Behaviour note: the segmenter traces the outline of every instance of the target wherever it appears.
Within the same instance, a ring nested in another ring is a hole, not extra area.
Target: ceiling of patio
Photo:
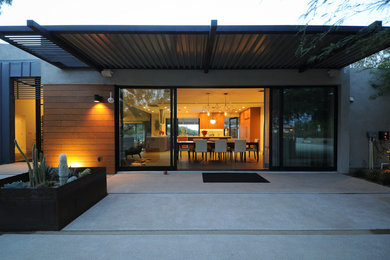
[[[377,34],[390,35],[390,27],[382,27],[380,22],[376,22],[369,26],[341,26],[337,27],[317,26],[217,26],[216,21],[212,22],[211,26],[42,26],[32,21],[28,21],[28,26],[0,26],[0,38],[19,48],[24,50],[63,69],[80,68],[92,68],[97,70],[110,69],[182,69],[201,70],[238,69],[300,69],[301,71],[312,68],[339,69],[390,46],[390,37],[367,46],[367,39]],[[307,53],[303,55],[297,55],[297,50],[303,41],[307,44]],[[336,46],[330,51],[330,46]],[[319,57],[313,60],[314,55]]]

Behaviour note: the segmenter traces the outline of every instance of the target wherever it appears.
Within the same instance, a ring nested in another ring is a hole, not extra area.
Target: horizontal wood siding
[[[100,85],[44,85],[44,108],[43,127],[44,131],[43,144],[43,150],[49,165],[57,168],[58,162],[58,158],[61,153],[67,154],[69,165],[79,165],[83,167],[107,167],[107,173],[114,173],[115,169],[114,104],[110,104],[106,101],[109,96],[109,92],[114,90],[114,86]],[[104,103],[93,103],[95,93],[104,97]],[[100,156],[100,162],[97,160]]]

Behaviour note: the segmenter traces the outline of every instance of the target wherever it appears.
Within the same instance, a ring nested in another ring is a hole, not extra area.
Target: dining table
[[[193,151],[194,151],[195,146],[195,142],[193,141],[178,141],[177,144],[178,148],[183,147],[185,146],[190,148],[188,151],[188,158],[190,158],[190,152]],[[259,161],[259,142],[246,142],[246,145],[255,147],[257,162]],[[228,148],[229,146],[232,150],[234,147],[234,142],[229,142],[228,140],[227,145]],[[215,141],[211,140],[208,140],[207,143],[208,144],[211,146],[215,145]],[[179,148],[178,150],[180,150]]]

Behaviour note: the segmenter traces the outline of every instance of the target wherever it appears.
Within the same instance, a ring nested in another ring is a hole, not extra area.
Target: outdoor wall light
[[[112,77],[114,72],[113,71],[108,69],[105,69],[101,71],[101,75],[104,77],[110,78]]]
[[[103,102],[103,97],[99,95],[95,94],[94,97],[94,102],[96,103]]]
[[[112,93],[110,90],[110,97],[107,99],[108,103],[114,103],[114,98],[112,97]]]

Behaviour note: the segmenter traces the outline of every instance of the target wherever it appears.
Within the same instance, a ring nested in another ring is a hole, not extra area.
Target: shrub
[[[380,179],[379,178],[381,171],[377,169],[374,169],[367,171],[366,176],[367,179],[371,181],[376,182]]]
[[[365,169],[358,168],[360,169],[354,169],[351,173],[352,176],[360,178],[364,178],[366,176],[367,172],[367,170]]]
[[[382,170],[379,175],[379,180],[382,184],[386,185],[390,185],[390,170]]]

